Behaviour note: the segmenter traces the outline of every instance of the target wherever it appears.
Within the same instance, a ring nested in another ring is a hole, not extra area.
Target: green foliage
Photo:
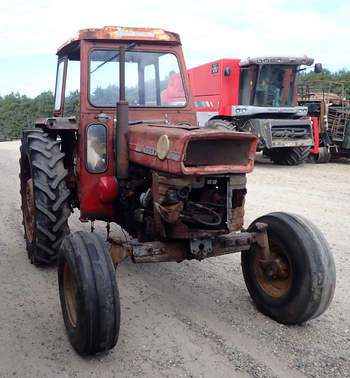
[[[76,91],[70,92],[69,96],[65,97],[64,108],[64,116],[68,117],[73,116],[75,116],[79,121],[80,107],[80,94],[79,90],[74,90]]]
[[[54,100],[54,95],[50,90],[42,93],[33,99],[18,93],[12,93],[3,97],[0,95],[0,137],[4,138],[8,137],[13,138],[20,138],[23,130],[27,128],[34,128],[35,120],[39,118],[47,118],[53,116]],[[79,95],[80,97],[79,91],[73,91],[65,98],[65,115],[70,116],[75,115],[79,119],[80,102]]]
[[[314,91],[334,93],[341,96],[345,96],[348,101],[350,98],[350,71],[343,69],[333,73],[327,69],[323,69],[321,73],[309,72],[308,73],[302,72],[299,75],[299,83],[301,84],[305,83],[306,84],[310,83],[314,90]],[[317,83],[314,82],[317,81]]]

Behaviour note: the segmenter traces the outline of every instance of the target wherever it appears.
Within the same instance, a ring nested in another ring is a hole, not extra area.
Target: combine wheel
[[[65,235],[69,233],[68,220],[70,213],[68,205],[68,199],[70,192],[67,188],[65,180],[67,172],[63,164],[64,153],[60,152],[60,141],[39,129],[24,133],[20,150],[20,189],[22,204],[23,222],[28,255],[32,263],[36,265],[47,264],[56,261],[58,250]]]
[[[335,288],[336,276],[334,261],[327,242],[321,232],[310,222],[300,216],[280,212],[269,214],[258,219],[252,223],[261,222],[269,225],[267,230],[270,250],[270,257],[267,261],[263,259],[260,248],[255,244],[248,252],[243,252],[241,258],[243,274],[247,288],[258,309],[263,313],[281,323],[288,324],[299,324],[322,314],[328,307],[332,300]]]
[[[331,158],[331,154],[328,148],[326,147],[320,147],[319,150],[319,152],[317,156],[316,162],[319,163],[327,163],[329,162]]]
[[[288,165],[292,166],[301,164],[305,161],[309,154],[310,146],[304,146],[302,147],[289,147],[269,149],[269,154],[270,158],[275,164],[284,165]]]
[[[226,120],[218,119],[213,119],[206,122],[205,127],[213,129],[224,130],[229,130],[233,131],[236,130],[235,126],[230,122]]]
[[[116,344],[119,335],[120,319],[120,309],[119,294],[113,265],[108,251],[103,240],[96,233],[78,232],[66,237],[61,246],[58,261],[58,278],[60,299],[64,321],[70,342],[76,351],[82,355],[92,355],[113,348]]]

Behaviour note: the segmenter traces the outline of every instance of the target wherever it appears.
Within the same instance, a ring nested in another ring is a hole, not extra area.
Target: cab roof
[[[277,64],[298,65],[304,65],[309,66],[313,64],[314,60],[313,58],[310,58],[306,56],[262,56],[260,57],[249,57],[246,59],[242,59],[240,62],[240,66],[245,66],[253,64]]]
[[[122,41],[129,42],[138,41],[142,42],[168,44],[174,45],[181,44],[180,38],[178,34],[161,29],[153,28],[124,27],[118,26],[106,26],[102,28],[92,28],[79,30],[74,37],[70,39],[58,48],[57,55],[62,55],[71,50],[75,50],[81,40],[102,41]]]

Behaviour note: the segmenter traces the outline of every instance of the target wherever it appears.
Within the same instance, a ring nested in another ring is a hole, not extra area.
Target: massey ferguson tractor
[[[53,118],[36,120],[35,129],[24,131],[21,148],[20,176],[23,221],[29,260],[36,265],[58,263],[59,292],[63,316],[69,340],[79,355],[90,355],[113,348],[117,342],[120,324],[120,304],[115,269],[127,257],[135,263],[195,260],[241,252],[243,275],[249,292],[258,309],[277,321],[286,324],[298,324],[321,315],[331,303],[335,287],[335,265],[327,242],[317,227],[298,215],[276,212],[258,218],[247,228],[242,227],[246,190],[246,174],[253,170],[257,138],[251,133],[199,128],[196,121],[196,113],[178,34],[159,29],[116,27],[80,30],[77,35],[59,48]],[[95,231],[70,233],[68,219],[74,208],[79,208],[81,222],[106,221],[106,241]],[[80,118],[65,116],[66,88],[71,88],[70,79],[80,83]],[[125,237],[116,237],[109,234],[111,221],[121,226]],[[174,102],[168,101],[172,84],[183,93]],[[78,77],[69,76],[70,64],[80,66]]]
[[[258,138],[257,150],[262,151],[275,163],[285,165],[296,165],[302,163],[308,155],[310,149],[314,144],[312,123],[307,114],[307,107],[297,106],[296,91],[297,77],[302,65],[309,66],[313,64],[313,59],[304,57],[257,57],[244,60],[234,59],[222,59],[193,68],[188,70],[194,98],[197,109],[198,125],[213,128],[253,132]],[[320,64],[315,64],[315,71],[318,72],[322,69]]]

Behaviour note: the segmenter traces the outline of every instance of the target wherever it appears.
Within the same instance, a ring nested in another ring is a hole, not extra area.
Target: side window
[[[186,99],[182,79],[180,74],[178,62],[175,55],[169,53],[159,56],[159,74],[161,94],[161,106],[184,106],[186,103]]]
[[[68,60],[67,72],[66,85],[65,89],[64,110],[64,116],[76,116],[77,119],[79,119],[80,107],[80,62],[78,61]]]
[[[55,97],[54,110],[60,110],[61,106],[61,99],[63,87],[64,64],[64,62],[62,59],[58,64],[57,71],[56,80]]]
[[[145,105],[148,106],[155,106],[157,105],[156,92],[156,78],[155,67],[152,63],[152,65],[148,65],[146,66],[144,71],[145,81]]]
[[[117,50],[94,50],[90,56],[90,82],[89,86],[90,96],[90,100],[94,106],[114,106],[118,100],[119,96],[119,63],[118,59],[119,53]]]
[[[126,99],[130,105],[131,106],[138,104],[139,93],[138,84],[138,63],[131,61],[126,61],[125,66],[125,79],[126,83],[125,90],[125,95]],[[118,91],[117,95],[119,100],[119,75],[118,78]]]

